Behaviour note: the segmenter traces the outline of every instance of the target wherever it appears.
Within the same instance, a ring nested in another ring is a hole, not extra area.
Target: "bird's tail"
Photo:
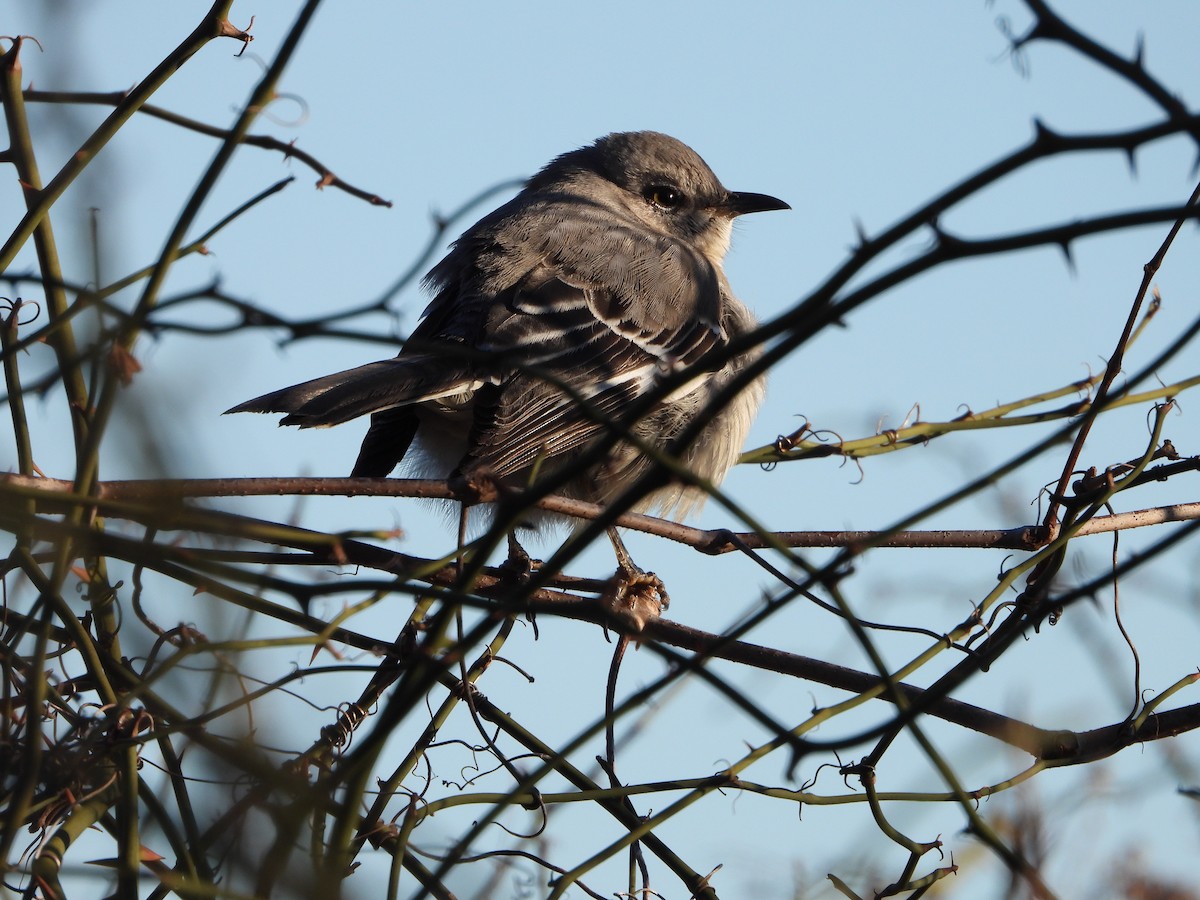
[[[376,362],[319,378],[266,394],[233,407],[225,412],[284,413],[280,425],[296,425],[302,428],[334,426],[364,415],[438,399],[470,394],[483,383],[473,377],[462,362],[418,354],[407,354],[394,359]]]

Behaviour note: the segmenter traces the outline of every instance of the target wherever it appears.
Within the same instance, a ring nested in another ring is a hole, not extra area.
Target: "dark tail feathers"
[[[334,426],[361,416],[472,390],[480,385],[463,364],[442,358],[414,354],[377,362],[319,378],[266,394],[233,407],[227,413],[249,412],[286,414],[280,425],[296,425],[302,428]]]

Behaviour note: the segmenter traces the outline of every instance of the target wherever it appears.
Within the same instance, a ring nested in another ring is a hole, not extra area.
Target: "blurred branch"
[[[39,268],[48,281],[45,291],[47,314],[55,329],[48,339],[58,362],[57,378],[64,386],[73,432],[77,462],[81,458],[90,426],[88,419],[89,403],[87,385],[77,360],[79,356],[73,331],[65,319],[69,303],[62,287],[62,270],[56,240],[48,216],[39,216],[31,226]],[[20,58],[24,40],[16,38],[7,54],[0,58],[0,95],[10,140],[9,157],[13,163],[26,200],[27,216],[32,215],[44,191],[20,88],[22,69]],[[14,314],[11,322],[14,339],[17,320]],[[0,272],[8,267],[0,261]]]
[[[231,131],[207,124],[150,104],[145,104],[136,111],[151,117],[157,118],[188,130],[226,141],[232,139],[241,144],[278,152],[288,159],[296,158],[318,174],[317,188],[333,187],[374,205],[391,208],[393,203],[365,190],[350,185],[310,154],[296,146],[294,142],[285,142],[266,135],[243,135],[235,137]],[[105,92],[44,91],[30,88],[23,92],[26,102],[61,104],[95,104],[116,107],[126,100],[128,93],[123,91]]]
[[[132,90],[76,152],[70,155],[64,165],[46,187],[38,192],[28,211],[0,249],[0,271],[8,271],[16,254],[54,204],[97,154],[138,110],[176,71],[209,42],[220,37],[230,37],[247,43],[252,39],[248,34],[230,25],[227,16],[233,0],[215,0],[197,27]]]
[[[181,210],[130,318],[120,330],[112,345],[113,355],[130,355],[144,320],[157,302],[168,271],[179,255],[187,232],[235,153],[238,141],[246,132],[273,95],[284,70],[298,48],[300,40],[320,4],[320,0],[306,0],[265,73],[253,90],[238,118]],[[108,372],[95,403],[93,428],[78,467],[76,482],[86,490],[96,479],[99,463],[100,443],[108,423],[121,381],[119,373]]]
[[[63,281],[54,284],[41,277],[22,278],[11,274],[4,276],[15,283],[25,280],[40,284],[48,291],[66,288],[80,297],[49,324],[4,347],[4,358],[44,341],[52,342],[56,334],[72,319],[96,306],[119,318],[128,318],[128,314],[104,300],[149,276],[153,267],[147,266],[103,288],[90,289]],[[286,187],[295,179],[288,177],[277,182],[252,197],[225,216],[195,240],[180,249],[179,258],[195,253],[208,254],[207,243],[218,233],[242,215]],[[39,387],[33,386],[29,389],[40,393]],[[72,360],[77,363],[80,358],[77,354]]]

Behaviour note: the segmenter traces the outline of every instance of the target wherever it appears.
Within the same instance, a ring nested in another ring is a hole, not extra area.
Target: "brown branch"
[[[618,526],[674,541],[714,556],[741,549],[763,550],[781,545],[792,548],[963,548],[1035,551],[1049,543],[1050,535],[1041,525],[1025,525],[1007,529],[871,531],[831,531],[733,532],[727,529],[701,529],[644,514],[624,513],[614,520]],[[442,480],[429,479],[286,477],[108,481],[100,483],[89,504],[97,499],[120,504],[147,504],[203,497],[266,496],[341,496],[400,497],[490,502],[500,498],[495,492],[464,498]],[[1078,536],[1102,534],[1167,523],[1200,519],[1200,503],[1184,503],[1095,517],[1079,527]],[[24,497],[47,501],[73,491],[73,484],[68,480],[5,474],[0,476],[0,487],[10,487]],[[555,496],[538,499],[533,506],[573,518],[592,520],[606,511],[598,504]],[[1200,460],[1190,459],[1171,467],[1175,472],[1200,468]],[[1156,470],[1149,470],[1142,480],[1155,480]]]
[[[1025,751],[1037,759],[1052,762],[1056,765],[1078,765],[1109,756],[1137,743],[1170,737],[1200,728],[1200,703],[1148,716],[1137,728],[1125,721],[1082,732],[1041,728],[949,697],[932,701],[923,713],[994,738]],[[733,641],[668,620],[658,619],[647,624],[643,637],[713,657],[807,680],[857,694],[877,689],[881,683],[878,675],[743,641]],[[926,690],[898,681],[896,688],[907,702],[915,705],[925,697]],[[884,690],[878,698],[894,703],[895,696]]]
[[[1105,407],[1109,390],[1123,367],[1124,354],[1132,336],[1144,301],[1154,277],[1185,221],[1196,216],[1196,206],[1200,203],[1200,184],[1197,184],[1180,215],[1175,221],[1154,256],[1145,264],[1142,280],[1131,307],[1121,334],[1090,406],[1082,418],[1077,435],[1068,454],[1055,492],[1043,521],[1047,531],[1056,532],[1059,524],[1058,511],[1071,479],[1077,467],[1079,458],[1092,426]]]
[[[1200,705],[1148,716],[1136,729],[1125,723],[1081,733],[1042,729],[951,698],[930,700],[925,713],[1017,746],[1039,759],[1062,765],[1083,763],[1107,756],[1138,742],[1170,736],[1200,727]],[[809,680],[857,694],[878,687],[877,675],[694,629],[678,623],[660,619],[651,621],[638,636],[642,641],[656,641],[702,654]],[[473,592],[527,612],[551,614],[624,631],[629,625],[608,613],[605,606],[589,598],[556,591],[539,590],[525,597],[514,597],[512,581],[496,569],[481,573]],[[301,547],[329,563],[358,565],[405,576],[429,562],[359,541],[345,540],[333,548],[325,544],[306,544]],[[271,487],[274,493],[286,482],[311,482],[311,488],[338,488],[321,493],[362,493],[364,479],[232,479],[204,481],[199,483],[241,482],[242,494],[254,493],[248,487]],[[116,503],[116,496],[131,493],[141,499],[181,496],[162,489],[178,488],[187,482],[109,482],[99,484],[101,499]],[[393,496],[450,496],[443,481],[384,480]],[[431,584],[453,589],[459,577],[455,565],[448,565],[423,577]],[[1166,522],[1182,518],[1164,509],[1106,517],[1115,520],[1152,518]],[[100,532],[96,536],[114,556],[118,544],[144,548],[144,544]],[[918,704],[928,691],[901,682],[897,688],[908,703]],[[7,476],[0,483],[17,481],[55,484],[66,491],[70,482]],[[294,624],[312,630],[320,621],[297,615],[286,617]],[[363,646],[348,633],[340,630],[335,639]],[[588,590],[598,586],[584,580],[574,580],[574,588]],[[1200,518],[1200,504],[1187,504],[1191,518]],[[654,522],[651,517],[629,516]],[[896,699],[884,691],[883,699]]]

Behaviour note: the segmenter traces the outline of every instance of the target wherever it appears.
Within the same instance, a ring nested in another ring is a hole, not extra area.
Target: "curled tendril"
[[[5,311],[4,320],[9,327],[13,327],[14,316],[16,317],[15,324],[17,328],[32,324],[40,316],[42,308],[40,302],[29,300],[24,300],[18,297],[14,300],[6,297],[0,297],[0,311]],[[21,319],[22,310],[32,308],[32,316],[27,319]]]

